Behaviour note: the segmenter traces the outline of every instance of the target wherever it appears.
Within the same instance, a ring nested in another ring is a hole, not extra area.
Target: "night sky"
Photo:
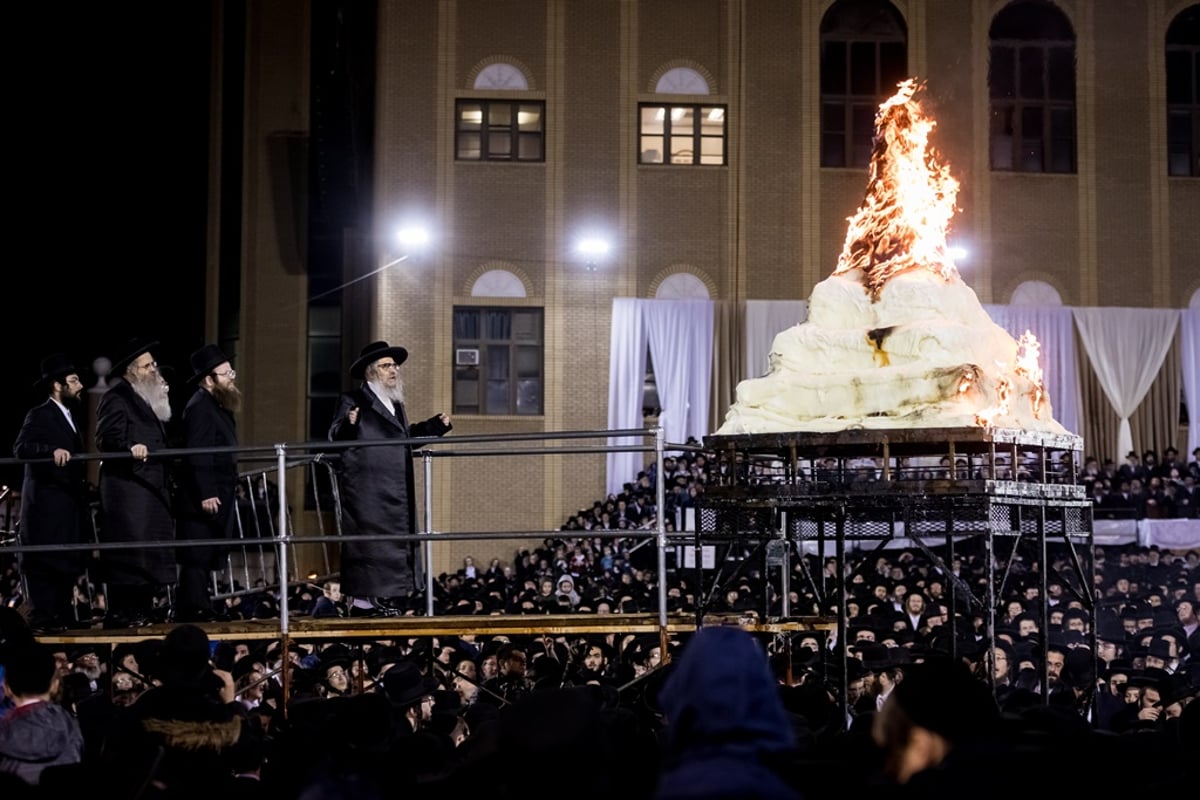
[[[121,346],[134,335],[149,335],[164,342],[162,359],[187,375],[187,355],[203,341],[203,278],[206,231],[210,12],[205,2],[139,2],[14,6],[8,28],[14,52],[10,51],[7,210],[8,259],[4,271],[2,324],[10,377],[0,414],[0,456],[7,457],[26,410],[40,399],[30,385],[40,376],[40,359],[55,351],[70,354],[90,384],[90,366],[96,355],[119,357]]]

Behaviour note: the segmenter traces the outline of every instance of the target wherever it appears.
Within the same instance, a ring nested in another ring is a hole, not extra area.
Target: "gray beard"
[[[398,380],[396,387],[391,389],[378,383],[371,384],[372,390],[381,398],[390,400],[397,407],[404,404],[404,389],[403,382]]]
[[[164,423],[170,420],[172,413],[169,401],[169,388],[164,379],[153,372],[143,377],[135,378],[129,381],[132,388],[150,407],[157,418]]]

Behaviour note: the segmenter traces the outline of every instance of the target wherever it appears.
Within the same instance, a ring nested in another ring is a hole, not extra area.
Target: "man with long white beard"
[[[412,535],[415,531],[415,506],[412,446],[407,445],[348,448],[342,452],[340,482],[345,535]],[[361,386],[342,395],[328,435],[333,442],[397,439],[442,436],[453,427],[446,413],[409,426],[398,368],[407,358],[407,349],[378,341],[364,347],[350,369],[351,377],[363,381]],[[393,616],[406,613],[415,590],[414,571],[415,552],[413,541],[348,541],[341,546],[341,590],[352,599],[350,616]]]
[[[168,447],[165,423],[170,420],[169,388],[152,353],[159,343],[145,339],[131,342],[127,355],[113,363],[111,383],[98,404],[96,446],[105,457],[101,463],[99,483],[102,513],[98,536],[102,542],[157,542],[173,540],[175,532],[169,474],[170,464],[151,455]],[[106,627],[137,627],[152,622],[156,593],[176,580],[175,556],[170,547],[138,547],[101,550],[102,577],[108,588]]]
[[[187,455],[183,460],[181,474],[178,540],[234,539],[236,522],[235,493],[238,476],[237,454],[233,452],[208,452]],[[235,447],[237,443],[235,413],[240,409],[241,395],[236,383],[236,372],[218,346],[207,344],[190,355],[193,374],[188,381],[198,387],[183,410],[184,446],[189,449]],[[225,548],[203,546],[178,548],[179,582],[174,620],[178,622],[209,622],[221,616],[214,608],[208,592],[211,571],[219,569],[226,554]]]

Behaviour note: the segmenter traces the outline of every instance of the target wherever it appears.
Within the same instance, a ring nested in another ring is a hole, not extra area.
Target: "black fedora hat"
[[[408,353],[405,348],[397,346],[389,346],[387,342],[381,340],[369,344],[362,348],[359,358],[351,365],[350,372],[351,377],[357,379],[363,378],[368,365],[390,355],[397,364],[401,364],[407,359]]]
[[[217,346],[212,344],[207,344],[190,354],[190,365],[193,373],[188,379],[187,383],[196,383],[218,366],[229,360]]]
[[[122,376],[132,362],[144,353],[148,352],[159,345],[159,341],[148,338],[136,337],[126,343],[123,349],[126,354],[121,358],[113,361],[110,374],[116,377]]]
[[[437,680],[422,673],[419,666],[411,660],[402,660],[387,670],[382,679],[384,693],[393,704],[400,707],[412,705],[420,701],[423,697],[433,695],[435,691],[441,687]]]
[[[40,363],[41,375],[34,383],[34,387],[48,386],[51,381],[56,380],[60,381],[70,374],[77,374],[77,370],[71,359],[61,352],[47,356]]]

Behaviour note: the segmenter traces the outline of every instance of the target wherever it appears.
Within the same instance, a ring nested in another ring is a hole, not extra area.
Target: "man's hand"
[[[348,422],[352,425],[356,425],[358,420],[359,413],[359,409],[356,405],[349,410],[347,416]]]
[[[71,453],[67,449],[57,448],[53,452],[53,457],[55,465],[60,467],[65,465],[71,460]]]
[[[218,514],[221,502],[217,496],[203,499],[201,504],[204,511],[213,515]]]
[[[147,460],[149,451],[146,445],[138,443],[131,446],[131,453],[134,458],[143,461]]]
[[[228,671],[213,668],[212,672],[221,680],[222,684],[220,695],[222,702],[229,703],[236,701],[236,696],[235,683],[233,679],[232,674]]]

